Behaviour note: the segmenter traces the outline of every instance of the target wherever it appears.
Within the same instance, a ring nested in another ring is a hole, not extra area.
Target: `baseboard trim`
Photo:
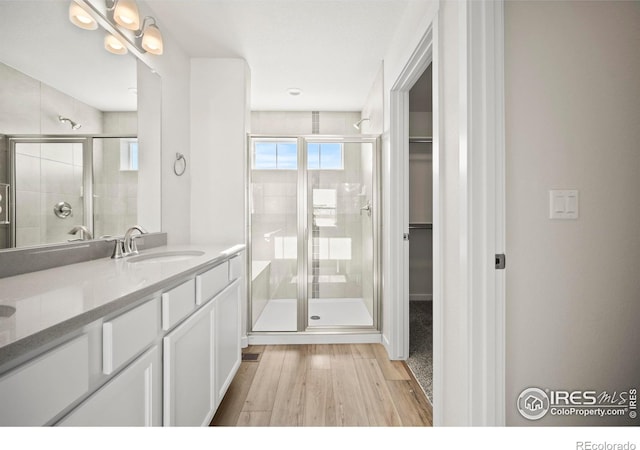
[[[241,337],[241,348],[245,348],[248,347],[249,343],[248,338],[246,335]]]
[[[368,343],[382,343],[381,333],[339,333],[335,334],[317,333],[300,333],[280,333],[258,334],[249,334],[248,339],[248,345],[275,345],[298,344],[345,344]]]

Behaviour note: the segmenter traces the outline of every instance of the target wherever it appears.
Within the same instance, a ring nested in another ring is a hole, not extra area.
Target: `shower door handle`
[[[364,206],[360,208],[360,214],[362,214],[362,211],[366,211],[369,217],[371,217],[372,210],[372,206],[370,201],[367,201],[367,204]]]

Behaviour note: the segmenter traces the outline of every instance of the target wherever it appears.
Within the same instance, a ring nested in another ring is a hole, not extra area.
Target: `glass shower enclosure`
[[[377,330],[379,317],[378,286],[379,246],[378,137],[325,137],[321,136],[283,137],[252,136],[249,140],[249,165],[250,293],[249,327],[252,332],[292,332]]]

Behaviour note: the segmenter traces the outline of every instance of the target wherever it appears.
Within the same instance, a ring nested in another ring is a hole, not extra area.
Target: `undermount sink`
[[[132,263],[157,263],[181,261],[204,255],[205,251],[191,250],[193,251],[186,250],[184,251],[171,251],[143,254],[127,258],[126,261]]]

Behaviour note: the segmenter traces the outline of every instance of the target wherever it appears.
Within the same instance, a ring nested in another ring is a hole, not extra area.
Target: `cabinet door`
[[[215,314],[213,302],[209,302],[164,338],[164,384],[163,400],[164,404],[164,426],[193,426],[208,425],[215,411],[214,370],[214,337],[213,330]]]
[[[161,394],[161,376],[160,353],[157,345],[137,359],[74,410],[56,425],[63,426],[159,426],[161,422],[160,398]]]
[[[212,300],[215,304],[215,324],[214,328],[215,338],[215,367],[216,407],[220,403],[239,367],[241,362],[241,313],[240,290],[240,280],[237,280]]]

